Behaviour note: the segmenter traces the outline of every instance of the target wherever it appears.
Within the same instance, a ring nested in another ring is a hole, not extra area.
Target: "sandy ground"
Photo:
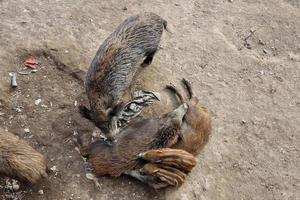
[[[300,137],[300,6],[299,0],[279,0],[261,1],[257,0],[209,1],[200,0],[152,1],[141,0],[131,1],[100,1],[58,0],[54,1],[0,0],[0,126],[16,134],[27,141],[47,157],[50,167],[56,166],[58,171],[51,174],[49,178],[34,186],[25,186],[17,193],[10,195],[18,199],[82,199],[86,200],[97,199],[173,199],[177,200],[206,199],[300,199],[300,161],[299,157]],[[124,18],[143,11],[151,11],[157,13],[167,20],[172,33],[164,33],[161,44],[162,48],[157,54],[152,64],[137,76],[131,91],[141,88],[159,91],[163,94],[162,102],[156,104],[150,110],[153,117],[173,108],[172,101],[163,89],[165,84],[172,82],[176,84],[183,76],[191,81],[196,93],[203,105],[209,108],[213,114],[213,134],[211,140],[199,157],[199,163],[189,176],[184,185],[178,189],[155,191],[129,177],[111,178],[106,177],[100,178],[101,190],[96,189],[90,181],[86,179],[82,161],[70,139],[74,131],[91,134],[94,129],[93,125],[79,117],[74,102],[84,98],[82,78],[100,44]],[[18,75],[18,88],[14,90],[10,89],[9,72],[22,69],[22,60],[30,54],[35,55],[40,63],[35,74],[27,75]],[[3,189],[4,180],[0,179],[0,199],[8,199],[9,193]],[[43,100],[39,105],[34,105],[37,99]],[[31,133],[25,133],[24,128],[29,128]],[[43,194],[39,194],[38,190],[43,190]]]

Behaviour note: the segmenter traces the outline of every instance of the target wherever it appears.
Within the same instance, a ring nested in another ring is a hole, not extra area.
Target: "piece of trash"
[[[10,73],[11,79],[11,85],[13,88],[17,87],[17,80],[16,82],[17,76],[15,72],[11,72],[13,73]]]
[[[28,57],[24,62],[24,65],[30,68],[35,69],[36,67],[37,64],[38,66],[38,62],[36,58],[32,56]]]
[[[35,73],[39,70],[36,69],[32,69],[34,70],[26,71],[18,71],[18,74],[23,75],[28,75],[34,73]]]
[[[74,106],[77,107],[78,103],[76,99],[74,102]]]
[[[42,99],[36,99],[35,101],[35,105],[37,105],[37,106],[41,103]]]
[[[46,108],[48,108],[48,106],[44,104],[42,104],[41,107]]]
[[[30,133],[30,129],[28,128],[26,128],[24,129],[25,133]]]
[[[244,120],[243,120],[239,123],[242,125],[246,124],[247,122]]]

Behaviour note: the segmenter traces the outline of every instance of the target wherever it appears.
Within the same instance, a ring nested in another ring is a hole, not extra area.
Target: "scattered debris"
[[[56,166],[55,165],[49,169],[51,170],[51,171],[55,173],[59,171],[58,170]]]
[[[39,195],[43,195],[44,193],[44,192],[41,188],[38,192]]]
[[[18,74],[23,75],[29,75],[33,73],[35,73],[39,70],[35,69],[33,69],[29,71],[18,71]]]
[[[250,28],[250,32],[244,39],[244,40],[246,43],[248,39],[253,36],[253,35],[256,31],[256,29],[252,28]]]
[[[244,120],[243,119],[240,123],[241,125],[245,125],[247,122]]]
[[[42,99],[38,98],[40,99],[36,99],[35,101],[35,105],[37,105],[37,106],[41,103]]]
[[[259,38],[258,44],[263,45],[264,47],[265,43],[265,42],[260,39]]]
[[[48,108],[48,106],[44,104],[42,104],[41,107],[46,108]]]
[[[234,168],[235,168],[239,167],[239,163],[235,163],[231,166]]]
[[[15,72],[11,72],[13,73],[10,73],[11,81],[11,85],[13,88],[17,87],[17,80],[16,82],[17,76]]]
[[[95,178],[94,174],[90,173],[86,173],[86,178],[90,180],[93,180]]]
[[[32,69],[36,69],[36,65],[38,65],[38,62],[36,58],[32,56],[28,57],[24,62],[24,64],[27,68],[28,67]]]
[[[203,69],[207,67],[209,65],[207,64],[208,63],[199,65],[201,69],[202,68]]]
[[[4,188],[9,191],[17,192],[20,188],[20,185],[18,181],[14,179],[7,178],[6,180],[5,178],[5,186]]]
[[[14,192],[15,190],[15,192],[19,190],[20,188],[19,182],[17,180],[13,179],[12,180],[12,188]]]
[[[18,106],[14,109],[17,110],[15,111],[19,113],[23,111],[22,110],[25,108],[22,106]]]
[[[250,32],[244,39],[244,44],[243,45],[248,49],[252,49],[252,47],[250,43],[249,45],[248,39],[251,38],[256,31],[256,28],[255,30],[252,26],[252,28],[250,28]]]
[[[24,131],[26,133],[30,133],[30,129],[29,128],[25,128]]]

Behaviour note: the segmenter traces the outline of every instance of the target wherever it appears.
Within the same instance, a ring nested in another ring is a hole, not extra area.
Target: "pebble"
[[[263,52],[266,54],[268,54],[268,51],[265,49],[263,49]]]
[[[24,129],[25,133],[30,133],[30,129],[28,128],[26,128]]]
[[[49,169],[52,170],[50,171],[57,172],[58,171],[57,167],[55,165]]]
[[[44,191],[42,189],[38,191],[39,196],[40,195],[43,195],[44,193]]]
[[[12,182],[12,187],[14,191],[18,191],[20,189],[20,185],[19,185],[18,181],[13,179]]]
[[[42,99],[36,99],[35,101],[35,105],[37,105],[37,106],[41,103]]]

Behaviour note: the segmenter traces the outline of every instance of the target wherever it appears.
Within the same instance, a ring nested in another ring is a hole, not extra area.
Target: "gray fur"
[[[118,26],[114,32],[105,40],[98,50],[95,57],[92,62],[86,76],[85,85],[86,92],[89,100],[91,111],[88,115],[91,120],[101,129],[108,125],[114,113],[109,113],[109,111],[114,110],[117,105],[121,102],[121,98],[125,91],[129,87],[136,72],[139,66],[144,62],[144,64],[150,64],[154,55],[157,50],[163,30],[166,26],[167,22],[157,15],[153,13],[144,13],[139,15],[135,15],[128,18]]]

